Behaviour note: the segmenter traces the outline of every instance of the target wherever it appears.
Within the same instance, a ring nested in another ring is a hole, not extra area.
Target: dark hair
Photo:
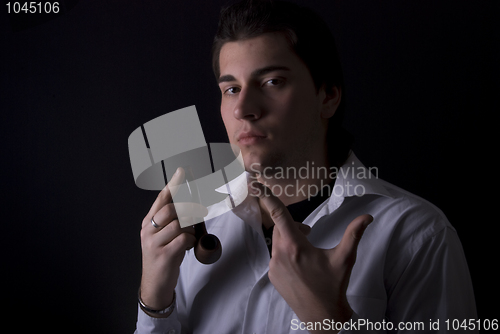
[[[323,86],[328,94],[334,86],[340,87],[343,93],[345,92],[343,76],[339,57],[333,35],[327,25],[320,16],[310,9],[290,2],[267,0],[244,0],[222,8],[219,21],[218,30],[215,36],[212,48],[212,67],[217,80],[220,75],[219,60],[220,50],[224,44],[228,42],[253,38],[268,32],[279,32],[283,33],[291,48],[306,65],[310,71],[317,93]],[[345,94],[342,94],[341,102],[335,114],[329,121],[327,137],[330,163],[339,167],[346,159],[353,139],[341,126],[343,120],[345,107]]]

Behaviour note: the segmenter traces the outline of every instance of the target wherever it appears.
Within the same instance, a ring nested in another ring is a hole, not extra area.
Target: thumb
[[[348,225],[339,244],[335,249],[341,254],[339,254],[347,259],[351,259],[354,263],[356,256],[357,248],[363,234],[368,225],[373,221],[373,217],[367,213],[356,218]]]

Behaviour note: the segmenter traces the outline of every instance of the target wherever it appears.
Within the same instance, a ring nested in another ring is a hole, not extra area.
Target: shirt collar
[[[392,196],[386,189],[383,184],[378,178],[378,167],[372,167],[368,168],[363,165],[352,151],[351,152],[346,161],[337,172],[337,179],[334,186],[338,188],[333,190],[332,196],[343,197],[362,196],[371,194],[392,197]]]

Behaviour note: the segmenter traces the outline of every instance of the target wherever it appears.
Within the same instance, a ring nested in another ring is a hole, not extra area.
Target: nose
[[[234,116],[236,119],[243,120],[254,121],[260,118],[262,114],[261,108],[259,106],[259,100],[257,92],[253,91],[250,87],[247,86],[240,91],[238,95],[238,100],[235,106],[234,111]]]

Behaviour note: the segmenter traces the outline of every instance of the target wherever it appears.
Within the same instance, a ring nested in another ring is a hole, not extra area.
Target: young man
[[[196,241],[192,227],[180,228],[168,186],[161,192],[143,221],[141,233],[143,264],[137,333],[310,333],[362,331],[447,331],[445,319],[476,319],[474,296],[467,266],[457,234],[441,211],[428,202],[371,175],[349,149],[350,139],[341,128],[343,80],[333,38],[325,23],[311,11],[286,2],[245,1],[223,9],[213,49],[214,71],[222,94],[221,113],[230,141],[241,149],[247,173],[232,182],[234,200],[240,204],[232,211],[207,221],[207,231],[218,236],[223,246],[222,258],[213,265],[203,265],[196,260],[191,249]],[[185,172],[180,168],[170,183],[182,182]],[[237,197],[244,188],[248,188],[250,196]]]

